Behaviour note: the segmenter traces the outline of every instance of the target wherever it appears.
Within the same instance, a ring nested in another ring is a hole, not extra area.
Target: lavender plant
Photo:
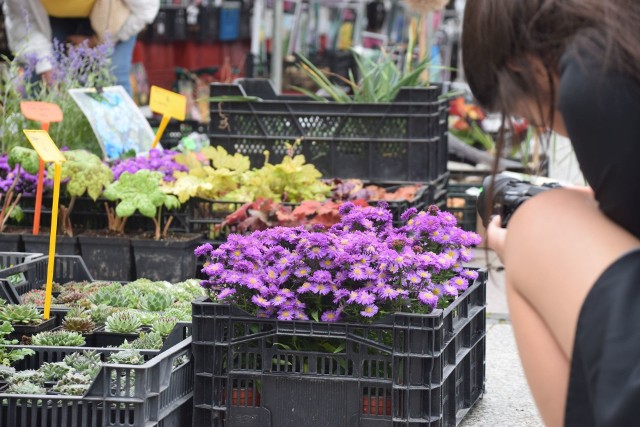
[[[68,93],[68,89],[90,87],[103,87],[111,85],[115,82],[110,59],[110,53],[113,47],[109,42],[90,48],[87,42],[74,46],[55,42],[53,50],[53,58],[49,58],[54,65],[53,85],[46,85],[37,79],[32,79],[37,59],[32,55],[21,55],[21,59],[10,60],[4,56],[5,71],[0,77],[0,103],[3,107],[0,113],[0,152],[6,152],[13,146],[29,146],[20,129],[37,128],[38,124],[31,123],[20,113],[20,102],[26,99],[40,101],[52,102],[58,104],[62,110],[64,118],[63,122],[52,123],[49,131],[54,141],[61,143],[70,148],[84,148],[98,155],[102,154],[100,147],[87,119]]]
[[[356,207],[351,203],[346,203],[340,208],[341,221],[329,229],[276,228],[259,231],[247,236],[231,235],[226,243],[214,250],[208,243],[196,249],[196,256],[209,255],[209,261],[202,270],[209,278],[201,283],[214,301],[235,303],[257,317],[276,317],[281,320],[309,320],[332,322],[343,320],[367,321],[388,313],[399,312],[429,313],[436,308],[445,308],[477,278],[478,272],[463,268],[463,263],[472,259],[471,247],[480,243],[479,235],[456,228],[456,218],[450,213],[440,211],[435,205],[420,213],[413,207],[401,215],[406,224],[399,228],[392,225],[392,214],[383,204],[376,207]]]

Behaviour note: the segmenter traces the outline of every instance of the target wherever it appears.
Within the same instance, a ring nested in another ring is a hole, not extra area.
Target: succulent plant
[[[30,370],[16,371],[11,378],[11,383],[17,383],[26,382],[42,386],[44,385],[45,377],[42,372],[36,371],[38,370]]]
[[[25,356],[34,355],[34,350],[22,348],[9,350],[7,346],[17,344],[18,340],[9,340],[5,338],[9,334],[14,331],[13,325],[6,321],[0,322],[0,368],[10,365],[17,361],[22,360]]]
[[[86,298],[86,294],[81,292],[65,290],[56,299],[57,304],[69,305],[73,305],[82,300]]]
[[[124,333],[138,333],[142,325],[139,317],[137,313],[130,310],[124,311],[114,313],[108,317],[105,323],[105,330],[109,332]]]
[[[43,363],[40,367],[38,371],[44,376],[45,381],[57,381],[63,378],[64,375],[74,370],[64,362],[54,362],[52,363]]]
[[[145,363],[144,357],[142,355],[137,349],[126,349],[112,354],[107,358],[107,363],[117,364],[132,365],[140,365]]]
[[[9,394],[21,394],[38,395],[42,395],[46,393],[46,389],[39,385],[28,382],[21,382],[17,383],[13,383],[8,386],[5,392]]]
[[[93,378],[100,371],[101,361],[100,355],[94,351],[85,351],[83,352],[76,352],[68,355],[63,359],[63,363],[79,372],[83,373]]]
[[[191,308],[189,303],[189,306],[181,306],[175,305],[168,309],[164,311],[163,316],[168,317],[175,317],[178,321],[187,322],[192,322],[192,313]]]
[[[10,366],[0,365],[0,380],[5,381],[9,381],[12,377],[16,371],[15,368],[14,368]]]
[[[22,304],[25,305],[43,306],[45,301],[46,294],[45,290],[35,289],[28,292],[21,296]],[[57,302],[56,298],[52,297],[52,304]]]
[[[65,317],[78,318],[76,317],[85,318],[91,318],[90,313],[91,312],[87,311],[84,307],[73,307],[69,309],[70,310],[66,313]]]
[[[68,314],[64,319],[62,325],[62,329],[69,331],[75,331],[81,333],[90,333],[96,328],[96,324],[88,317],[71,317],[70,318]]]
[[[87,391],[91,384],[93,377],[80,372],[69,372],[63,376],[63,377],[57,384],[52,387],[52,391],[67,395],[74,395],[78,396],[82,395]]]
[[[12,324],[20,324],[33,325],[41,323],[43,320],[43,316],[34,305],[19,305],[6,305],[0,308],[0,321],[6,321]]]
[[[151,326],[153,323],[155,321],[160,317],[161,313],[159,312],[154,312],[139,310],[135,312],[137,312],[140,319],[142,325],[147,326]]]
[[[109,307],[111,306],[100,304],[102,305],[97,305],[92,308],[90,312],[91,319],[98,325],[103,326],[105,323],[107,318],[112,314],[118,311],[118,309],[114,307]]]
[[[60,330],[50,331],[46,331],[33,335],[31,338],[32,345],[37,346],[81,346],[86,343],[85,338],[78,332],[61,329]]]
[[[188,279],[188,280],[174,284],[171,289],[171,293],[174,300],[179,301],[191,303],[195,299],[201,296],[205,296],[204,288],[200,284],[200,280],[194,279]]]
[[[150,332],[146,333],[142,332],[139,337],[131,342],[125,341],[126,342],[119,347],[125,349],[156,350],[162,349],[163,343],[162,336],[156,332]]]
[[[139,304],[139,308],[144,310],[157,312],[158,311],[163,311],[170,307],[173,302],[173,296],[168,292],[165,293],[161,292],[154,292],[152,293],[148,293],[140,296]]]
[[[158,333],[164,337],[168,336],[173,330],[175,326],[179,319],[172,317],[161,317],[154,321],[151,326],[153,331]]]
[[[124,292],[123,294],[121,286],[114,290],[113,285],[108,287],[102,287],[95,293],[90,297],[91,302],[96,305],[107,305],[113,307],[130,307],[131,301]]]

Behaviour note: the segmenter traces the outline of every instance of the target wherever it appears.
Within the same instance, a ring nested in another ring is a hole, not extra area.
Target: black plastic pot
[[[131,243],[135,261],[136,278],[147,278],[151,280],[165,280],[173,283],[183,281],[190,278],[194,278],[196,273],[196,258],[193,252],[203,239],[201,234],[183,234],[180,239],[170,239],[157,241],[150,239],[142,239],[132,238]]]
[[[78,238],[83,258],[92,276],[97,280],[132,281],[134,277],[133,270],[134,265],[132,255],[130,239],[126,237],[93,236],[79,235]]]
[[[16,233],[12,233],[2,232],[0,235],[0,252],[23,252],[24,248],[22,240],[22,234]]]
[[[93,332],[93,346],[103,348],[111,346],[113,347],[117,347],[123,344],[126,339],[129,343],[139,337],[139,333],[128,334],[126,333],[108,332],[102,327]]]
[[[56,325],[56,316],[51,316],[50,318],[38,324],[34,325],[16,324],[12,324],[14,331],[9,335],[9,339],[15,339],[22,342],[22,336],[31,336],[38,333],[54,329]]]
[[[25,234],[21,237],[24,244],[24,248],[26,252],[32,252],[36,253],[49,254],[50,235],[46,233],[35,235]],[[80,255],[80,249],[77,237],[57,236],[56,241],[56,254],[61,255]]]

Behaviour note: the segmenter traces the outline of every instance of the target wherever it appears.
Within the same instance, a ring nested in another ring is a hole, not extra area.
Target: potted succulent
[[[98,329],[94,334],[96,347],[118,346],[125,342],[125,340],[134,340],[139,337],[142,327],[142,323],[137,313],[132,310],[124,310],[112,314],[106,319],[104,328]]]
[[[85,341],[86,345],[90,347],[94,346],[94,336],[93,334],[97,327],[96,324],[91,317],[90,312],[80,307],[74,307],[67,313],[63,319],[61,327],[63,330],[81,333]]]
[[[163,179],[162,173],[143,169],[134,173],[124,172],[111,184],[104,190],[104,197],[116,203],[115,213],[118,218],[128,218],[138,211],[144,216],[152,220],[154,225],[152,233],[140,233],[132,237],[131,242],[135,263],[135,271],[137,276],[157,280],[166,280],[172,282],[177,282],[194,276],[196,267],[194,258],[190,255],[201,239],[201,234],[192,234],[170,233],[169,228],[172,221],[171,216],[164,221],[163,214],[163,209],[177,209],[181,205],[176,196],[165,193],[160,186]]]
[[[206,255],[209,259],[202,271],[209,278],[202,282],[210,296],[193,301],[193,340],[196,374],[202,381],[194,391],[194,423],[214,417],[252,416],[268,409],[273,423],[286,420],[305,405],[304,417],[332,411],[330,425],[340,425],[374,416],[391,423],[391,415],[400,420],[428,420],[441,414],[445,423],[456,423],[443,408],[444,402],[433,385],[450,383],[459,364],[471,364],[471,370],[457,380],[468,393],[456,398],[466,407],[474,403],[482,393],[483,375],[475,376],[484,362],[484,275],[463,266],[472,257],[471,248],[481,242],[478,234],[458,229],[454,215],[432,206],[422,213],[413,208],[402,214],[403,226],[393,226],[391,212],[383,207],[358,207],[346,202],[340,209],[341,221],[330,228],[318,227],[312,230],[282,227],[258,231],[246,236],[232,235],[217,250],[206,244],[197,249],[196,255]],[[253,401],[263,408],[251,409],[242,404],[237,406],[221,397],[237,390],[247,393],[253,390]],[[312,410],[296,396],[305,389],[305,401],[314,400]],[[287,398],[288,415],[278,409],[277,402]],[[428,411],[412,402],[433,402]],[[216,390],[212,395],[204,396],[205,389]],[[213,351],[215,361],[205,358]],[[242,371],[242,382],[235,374]]]
[[[62,329],[58,329],[56,330],[40,332],[31,337],[31,345],[36,346],[55,346],[57,347],[62,346],[77,347],[84,346],[86,342],[82,334],[79,332]]]
[[[42,314],[36,306],[20,304],[8,304],[0,307],[0,321],[5,321],[11,324],[14,330],[9,336],[10,339],[16,339],[22,341],[27,340],[33,335],[40,332],[50,330],[55,327],[55,317],[45,320]]]

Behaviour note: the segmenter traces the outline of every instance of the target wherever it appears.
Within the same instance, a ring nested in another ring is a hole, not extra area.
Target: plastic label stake
[[[61,108],[56,104],[38,101],[22,101],[20,105],[22,113],[27,119],[40,122],[42,130],[48,131],[51,122],[62,122],[63,116]],[[44,161],[40,157],[38,174],[33,227],[32,232],[34,236],[39,234],[42,200],[44,176]]]
[[[152,145],[152,149],[156,147],[170,120],[172,118],[182,121],[184,121],[186,112],[186,96],[155,86],[151,86],[150,95],[150,103],[149,105],[152,112],[162,114],[161,122]]]
[[[66,160],[46,130],[24,130],[25,135],[39,156],[42,162],[54,162],[54,179],[52,212],[50,230],[49,254],[46,287],[46,294],[43,314],[45,319],[49,319],[52,293],[52,285],[55,261],[56,239],[60,189],[61,173],[61,163]]]

